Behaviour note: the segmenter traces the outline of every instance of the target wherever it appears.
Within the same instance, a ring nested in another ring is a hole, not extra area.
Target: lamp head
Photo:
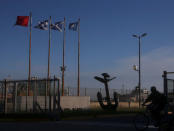
[[[141,37],[145,37],[147,34],[148,33],[143,33],[141,36]]]
[[[138,66],[134,65],[133,66],[133,70],[138,71]]]
[[[131,36],[138,38],[138,36],[134,34]]]

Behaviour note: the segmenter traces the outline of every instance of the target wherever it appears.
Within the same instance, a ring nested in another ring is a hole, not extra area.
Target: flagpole
[[[48,54],[48,71],[47,78],[48,82],[47,80],[47,86],[48,88],[47,89],[49,93],[49,111],[51,111],[51,87],[49,79],[50,81],[50,53],[51,39],[51,17],[50,15],[49,24],[49,41]]]
[[[51,17],[50,15],[49,24],[49,40],[48,53],[48,66],[47,79],[51,78],[50,77],[50,53],[51,39]]]
[[[62,96],[64,96],[64,75],[65,67],[64,63],[65,51],[65,24],[66,26],[65,21],[65,16],[64,18],[64,27],[63,31],[64,29],[63,36],[63,59],[61,71],[62,71]]]
[[[30,82],[31,78],[31,38],[32,24],[32,14],[30,11],[30,24],[29,28],[30,32],[29,47],[29,67],[28,78],[28,82]],[[27,85],[29,85],[28,88],[28,95],[30,95],[30,91],[29,93],[30,89],[30,84]]]
[[[80,96],[80,19],[79,17],[78,24],[78,86],[77,95]]]

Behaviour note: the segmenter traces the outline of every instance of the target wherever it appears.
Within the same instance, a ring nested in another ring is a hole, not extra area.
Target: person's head
[[[155,86],[152,86],[151,89],[152,94],[153,93],[157,91]]]

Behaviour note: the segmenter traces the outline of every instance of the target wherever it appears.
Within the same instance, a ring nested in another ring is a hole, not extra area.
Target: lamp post
[[[139,92],[139,109],[141,105],[141,38],[146,36],[147,34],[148,33],[144,33],[141,35],[134,35],[136,34],[132,35],[132,36],[136,38],[138,38],[139,46],[139,66],[137,67],[139,67],[138,71],[139,75],[139,80],[138,84]]]
[[[136,101],[138,99],[139,101],[139,84],[138,84],[135,89],[136,89]],[[139,75],[139,69],[137,68],[140,68],[136,65],[133,65],[133,70],[138,72]],[[137,92],[138,90],[138,94]],[[138,83],[139,83],[139,82],[138,81]]]

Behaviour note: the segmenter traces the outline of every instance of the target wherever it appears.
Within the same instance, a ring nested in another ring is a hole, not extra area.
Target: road
[[[91,120],[71,120],[52,122],[8,122],[0,123],[0,131],[136,131],[134,127],[130,118],[124,119],[126,118],[97,118],[99,119]],[[156,128],[152,126],[146,131],[157,131],[157,128]]]
[[[64,122],[48,122],[26,123],[0,123],[0,130],[3,131],[56,131],[54,130],[59,131],[136,131],[132,124],[124,123],[112,123],[94,122],[81,122],[67,121],[69,122],[62,121]],[[157,129],[153,127],[151,127],[146,131],[157,131]]]

